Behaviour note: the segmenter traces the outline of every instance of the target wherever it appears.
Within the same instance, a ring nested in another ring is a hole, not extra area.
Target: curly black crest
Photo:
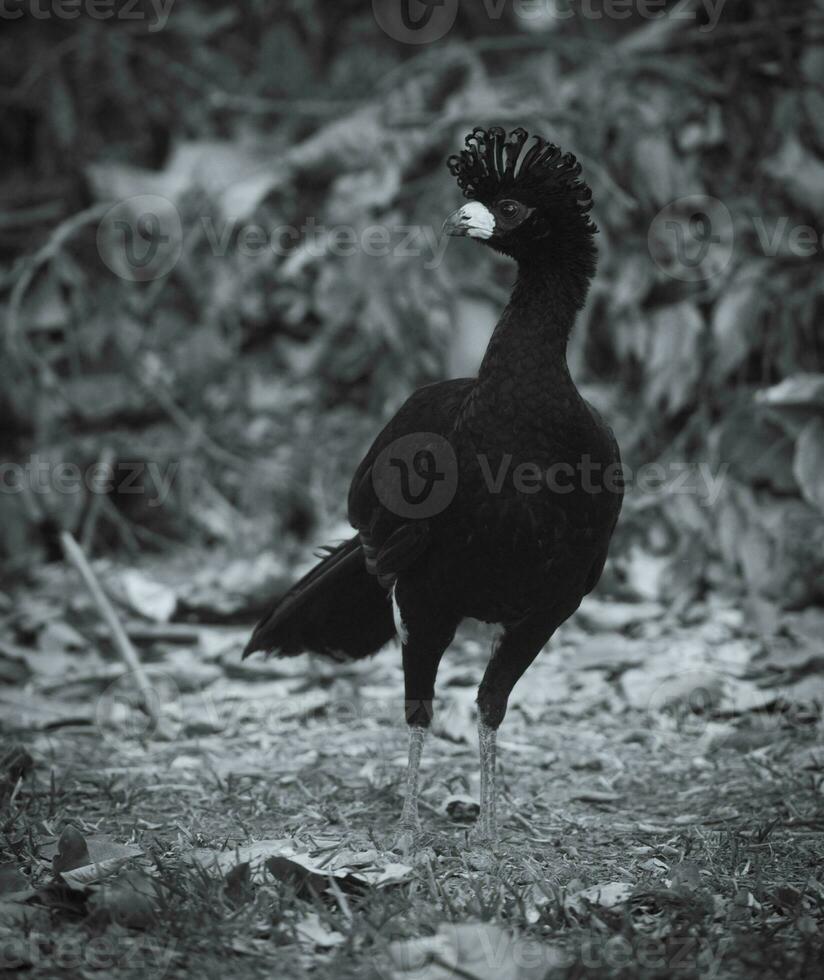
[[[592,191],[581,178],[581,165],[572,153],[563,153],[559,147],[536,135],[532,147],[524,149],[531,136],[522,128],[516,128],[508,136],[502,127],[491,127],[487,130],[477,126],[465,139],[467,149],[448,158],[447,165],[467,198],[479,200],[489,200],[502,191],[519,188],[559,192],[567,192],[576,203],[581,214],[588,212],[592,206]]]

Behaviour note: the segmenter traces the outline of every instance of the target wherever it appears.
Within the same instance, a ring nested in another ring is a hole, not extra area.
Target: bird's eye
[[[505,200],[498,205],[498,209],[501,215],[508,218],[516,217],[520,210],[520,206],[517,201]]]

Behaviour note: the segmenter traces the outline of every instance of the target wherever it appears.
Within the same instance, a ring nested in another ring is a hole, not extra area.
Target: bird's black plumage
[[[256,629],[245,652],[262,649],[287,654],[304,649],[358,658],[380,648],[398,627],[402,637],[407,721],[416,728],[429,725],[438,663],[462,618],[475,618],[503,626],[478,692],[481,733],[494,733],[503,718],[511,689],[559,625],[575,610],[600,577],[622,501],[619,451],[611,430],[580,395],[568,371],[565,353],[568,338],[596,267],[595,228],[589,216],[591,197],[576,159],[536,136],[531,146],[525,131],[475,130],[448,166],[471,203],[446,222],[450,233],[474,237],[516,260],[520,271],[512,295],[491,339],[477,377],[441,382],[416,391],[380,433],[353,477],[348,500],[349,519],[358,536],[333,551],[280,601]],[[411,478],[426,481],[441,495],[431,503],[409,492]],[[393,624],[390,590],[398,622]]]

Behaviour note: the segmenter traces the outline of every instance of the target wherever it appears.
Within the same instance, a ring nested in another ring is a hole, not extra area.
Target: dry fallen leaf
[[[591,908],[613,908],[626,902],[630,897],[635,886],[629,882],[619,881],[593,886],[578,891],[564,899],[564,907],[569,911],[579,914],[584,914]]]
[[[56,852],[53,858],[53,871],[72,889],[82,889],[110,875],[121,867],[126,861],[143,853],[142,849],[135,845],[124,845],[107,836],[98,835],[85,838],[74,826],[66,826],[56,844]],[[46,857],[51,848],[45,847],[40,850]]]
[[[319,915],[315,912],[307,914],[294,925],[299,944],[309,949],[319,948],[324,949],[332,948],[345,942],[345,937],[340,933],[326,926],[320,919]]]
[[[578,622],[594,631],[618,632],[634,624],[662,618],[666,610],[664,606],[657,602],[644,602],[632,603],[601,600],[589,595],[582,604],[577,614]]]
[[[515,933],[490,923],[469,922],[454,924],[442,924],[434,936],[398,940],[389,944],[388,950],[389,960],[388,971],[395,980],[449,980],[456,977],[470,977],[474,980],[537,980],[550,974],[553,969],[561,965],[562,956],[555,947],[520,937]]]
[[[446,813],[450,820],[457,823],[472,823],[476,821],[480,812],[480,805],[477,800],[469,796],[463,795],[451,795],[442,803],[442,808]]]
[[[57,854],[53,857],[52,865],[54,873],[58,874],[78,868],[91,863],[91,859],[85,839],[78,829],[70,825],[63,830],[57,843]]]
[[[157,622],[167,623],[176,609],[177,597],[172,589],[151,579],[137,569],[127,569],[120,574],[118,583],[122,591],[125,602],[136,612],[147,619]]]
[[[250,877],[253,882],[263,882],[267,871],[281,880],[289,881],[308,894],[318,894],[328,890],[330,877],[349,887],[369,886],[380,887],[404,880],[413,871],[410,866],[389,860],[374,851],[358,854],[342,851],[334,858],[329,858],[329,848],[325,848],[319,856],[314,856],[290,838],[260,841],[231,850],[220,851],[205,848],[192,850],[190,857],[205,869],[225,876],[240,863],[248,862],[250,869]]]
[[[617,801],[622,798],[621,794],[609,791],[589,790],[583,790],[571,795],[570,799],[584,802],[601,803],[609,803]]]

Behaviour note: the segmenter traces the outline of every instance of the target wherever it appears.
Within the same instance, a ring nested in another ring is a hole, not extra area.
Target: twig
[[[98,469],[95,475],[94,484],[89,494],[90,498],[87,514],[82,529],[80,539],[80,547],[85,552],[90,552],[93,544],[98,519],[100,515],[105,493],[105,484],[112,476],[115,454],[113,448],[106,446],[101,452],[97,463]]]
[[[127,634],[131,640],[138,644],[160,642],[193,645],[199,642],[202,636],[203,629],[197,625],[193,626],[181,623],[149,624],[135,624],[129,623],[124,627]],[[105,627],[101,626],[95,629],[95,634],[102,636],[108,635]]]
[[[33,207],[0,212],[0,230],[17,229],[26,229],[35,224],[54,220],[64,213],[64,202],[55,199]]]
[[[37,271],[45,264],[56,256],[64,245],[75,233],[86,225],[103,217],[112,204],[106,203],[95,205],[80,212],[67,219],[56,227],[46,243],[32,256],[28,259],[12,289],[8,304],[7,317],[6,343],[10,353],[20,356],[24,350],[29,359],[38,363],[46,378],[56,383],[50,366],[25,342],[21,345],[19,315],[23,299]]]
[[[64,530],[59,537],[66,557],[79,573],[102,617],[108,626],[116,649],[132,673],[143,697],[144,709],[156,727],[160,723],[153,690],[136,651],[102,588],[83,551],[71,533]]]

